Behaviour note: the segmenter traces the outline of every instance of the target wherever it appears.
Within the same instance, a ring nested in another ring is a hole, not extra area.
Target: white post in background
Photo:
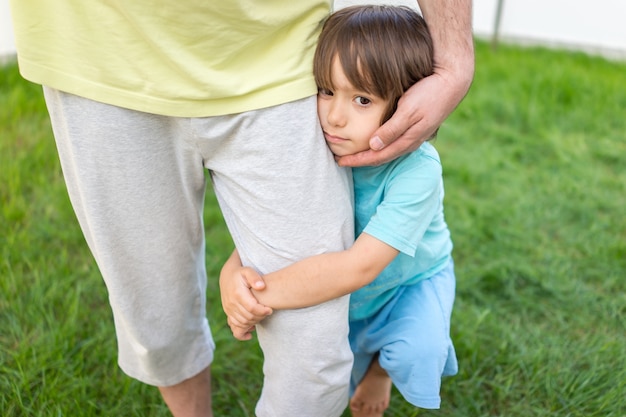
[[[495,17],[494,27],[493,31],[492,40],[492,48],[496,51],[499,39],[500,28],[502,12],[503,10],[504,0],[498,0]]]

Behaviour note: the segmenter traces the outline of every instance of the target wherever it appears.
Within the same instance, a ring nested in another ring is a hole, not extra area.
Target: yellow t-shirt
[[[150,0],[11,0],[11,4],[20,72],[28,80],[98,101],[141,111],[172,116],[199,117],[236,113],[288,102],[314,94],[316,89],[312,73],[312,57],[322,21],[330,13],[330,0],[172,0],[157,2]]]

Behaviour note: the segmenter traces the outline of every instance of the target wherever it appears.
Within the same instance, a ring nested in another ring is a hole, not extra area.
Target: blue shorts
[[[350,322],[350,344],[355,357],[351,378],[351,396],[376,356],[381,366],[388,373],[396,387],[408,402],[422,408],[435,409],[440,407],[440,395],[441,377],[457,374],[458,366],[454,347],[450,337],[450,321],[455,292],[455,279],[453,263],[452,263],[431,278],[410,286],[401,287],[395,296],[375,315],[366,319]]]

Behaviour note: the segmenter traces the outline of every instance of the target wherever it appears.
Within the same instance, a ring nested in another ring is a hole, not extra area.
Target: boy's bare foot
[[[371,365],[363,379],[356,389],[350,401],[350,409],[353,417],[382,417],[385,410],[389,407],[392,382],[385,370],[381,368],[377,358],[374,358]]]

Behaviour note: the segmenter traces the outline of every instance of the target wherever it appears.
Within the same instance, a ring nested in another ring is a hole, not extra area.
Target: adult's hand
[[[432,136],[441,124],[457,106],[469,90],[474,72],[474,55],[471,25],[471,0],[418,0],[419,6],[429,27],[433,40],[435,69],[432,75],[421,80],[406,91],[399,101],[397,109],[392,118],[375,131],[370,141],[370,149],[359,153],[338,158],[339,166],[381,165],[418,148],[426,140]]]

